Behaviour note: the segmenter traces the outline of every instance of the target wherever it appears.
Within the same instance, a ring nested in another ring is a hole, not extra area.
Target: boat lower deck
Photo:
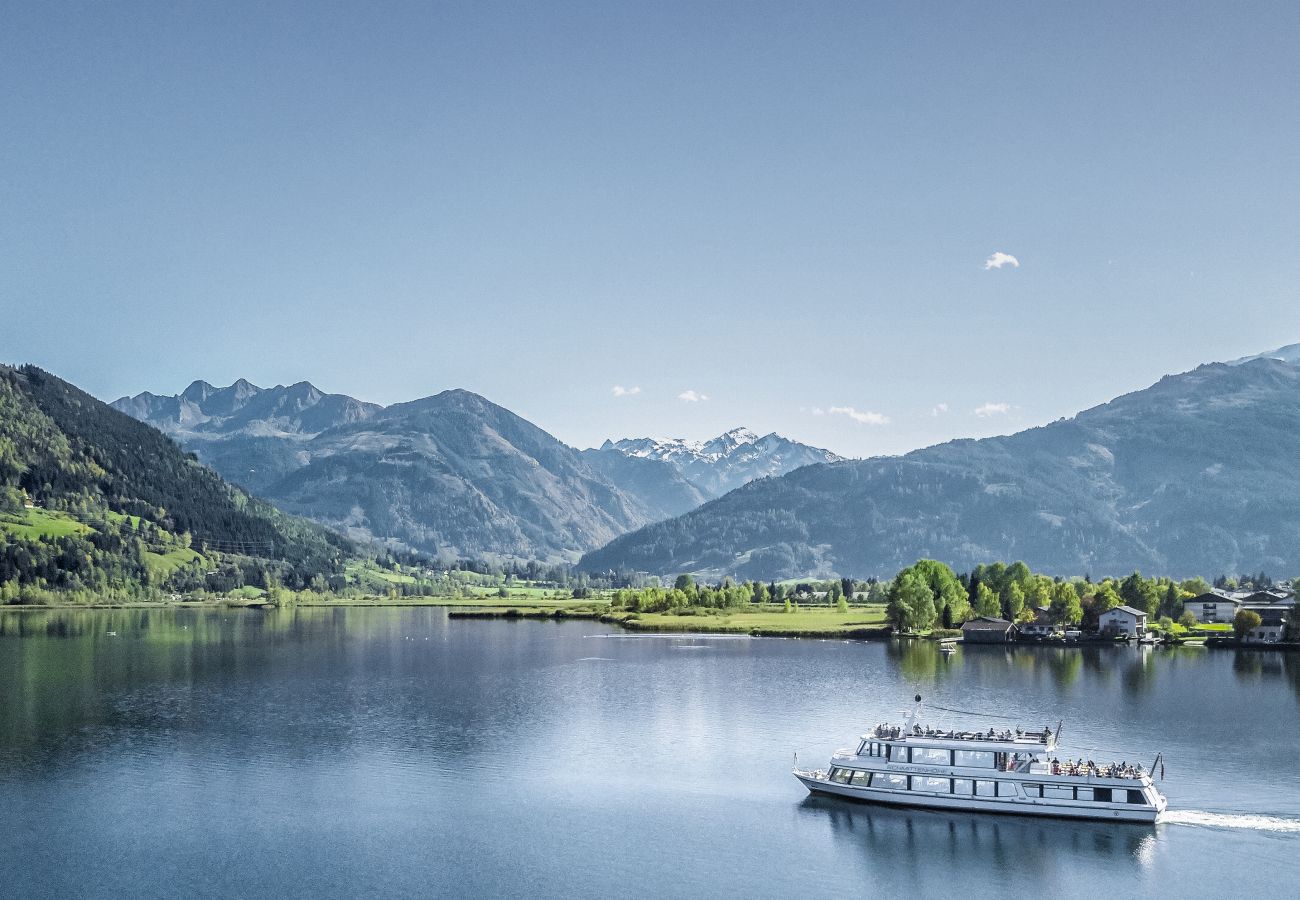
[[[1161,811],[1160,807],[1145,805],[1040,799],[1036,797],[959,795],[949,793],[875,788],[831,781],[821,773],[796,771],[795,774],[810,792],[884,805],[927,809],[1011,815],[1021,815],[1146,824],[1153,824]]]

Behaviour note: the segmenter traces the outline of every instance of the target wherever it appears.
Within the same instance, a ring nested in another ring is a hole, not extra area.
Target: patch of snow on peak
[[[1289,364],[1300,364],[1300,343],[1294,343],[1274,350],[1229,361],[1229,365],[1239,365],[1259,359],[1273,359]]]

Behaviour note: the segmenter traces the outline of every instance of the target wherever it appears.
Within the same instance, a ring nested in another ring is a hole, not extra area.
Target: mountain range
[[[1173,575],[1300,571],[1300,345],[1230,363],[1208,364],[1060,421],[1009,436],[950,442],[894,457],[839,461],[805,467],[779,477],[754,481],[679,517],[626,534],[582,558],[581,568],[773,578],[819,575],[888,576],[920,557],[931,557],[964,569],[989,560],[1024,560],[1036,569],[1063,575],[1126,573],[1138,569]]]
[[[685,512],[751,478],[788,472],[800,464],[839,458],[772,434],[762,438],[740,428],[707,442],[631,440],[579,452],[519,416],[469,391],[455,390],[387,407],[321,391],[307,382],[264,389],[242,379],[225,388],[197,380],[177,396],[141,395],[117,399],[112,406],[163,431],[227,478],[282,507],[355,536],[446,555],[571,561],[624,533]]]

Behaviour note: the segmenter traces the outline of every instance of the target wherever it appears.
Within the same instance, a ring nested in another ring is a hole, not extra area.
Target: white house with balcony
[[[1103,634],[1109,634],[1117,636],[1126,635],[1133,637],[1141,636],[1147,629],[1148,614],[1144,611],[1125,605],[1121,605],[1101,613],[1099,617],[1099,631]]]
[[[1209,592],[1184,601],[1183,606],[1185,611],[1190,611],[1201,623],[1222,623],[1229,624],[1233,622],[1235,615],[1242,602],[1239,598],[1216,592]]]

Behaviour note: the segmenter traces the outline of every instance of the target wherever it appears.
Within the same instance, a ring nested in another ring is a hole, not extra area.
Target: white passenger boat
[[[919,724],[921,699],[918,694],[915,707],[901,725],[878,724],[862,737],[856,749],[836,750],[827,770],[794,770],[794,774],[814,794],[834,795],[873,803],[934,809],[1146,823],[1154,823],[1167,804],[1144,767],[1123,763],[1097,764],[1091,761],[1063,759],[1057,756],[1058,734],[1047,727],[1037,730],[991,728],[985,732],[937,729]]]

